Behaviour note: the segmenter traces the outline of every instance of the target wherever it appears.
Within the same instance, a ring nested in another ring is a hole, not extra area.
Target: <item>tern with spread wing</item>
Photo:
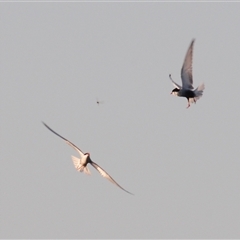
[[[194,90],[193,86],[192,67],[192,62],[193,48],[194,42],[195,40],[193,39],[187,52],[185,58],[181,71],[182,86],[181,86],[174,81],[173,80],[170,73],[169,77],[173,84],[175,88],[172,90],[171,94],[174,95],[181,97],[186,97],[188,101],[188,105],[187,108],[189,108],[191,103],[196,103],[197,100],[203,95],[203,91],[205,87],[203,83]]]
[[[78,147],[68,140],[57,133],[53,130],[46,124],[43,122],[44,125],[52,132],[64,140],[67,144],[73,148],[79,153],[80,157],[81,158],[78,158],[74,156],[72,156],[73,163],[77,171],[87,173],[85,174],[90,174],[90,172],[87,166],[88,163],[92,165],[103,177],[108,179],[111,182],[120,188],[128,193],[134,195],[120,186],[107,172],[96,163],[91,160],[90,155],[89,153],[83,153]]]

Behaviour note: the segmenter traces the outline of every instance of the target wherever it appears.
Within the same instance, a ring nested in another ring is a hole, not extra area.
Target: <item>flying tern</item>
[[[72,156],[72,160],[75,167],[77,171],[87,173],[85,174],[90,174],[90,171],[87,166],[88,163],[92,165],[103,177],[108,179],[111,182],[116,185],[123,190],[128,193],[134,195],[120,186],[107,172],[96,163],[91,160],[90,155],[89,153],[83,153],[78,147],[68,140],[57,133],[46,124],[43,122],[44,125],[52,132],[64,140],[67,144],[73,148],[79,153],[80,157],[81,158],[78,158],[74,156]]]
[[[193,86],[192,67],[192,63],[193,47],[195,39],[193,39],[186,54],[184,62],[181,71],[182,86],[178,85],[172,78],[170,73],[169,77],[173,84],[175,88],[172,90],[171,94],[177,96],[182,97],[186,97],[188,101],[187,109],[188,108],[189,108],[191,103],[196,103],[197,100],[203,95],[203,91],[205,87],[203,83],[194,90]]]

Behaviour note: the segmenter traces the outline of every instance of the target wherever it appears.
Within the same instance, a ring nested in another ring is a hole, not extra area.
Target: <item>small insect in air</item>
[[[104,103],[104,101],[99,101],[97,97],[96,102],[98,106],[99,106],[99,105]]]

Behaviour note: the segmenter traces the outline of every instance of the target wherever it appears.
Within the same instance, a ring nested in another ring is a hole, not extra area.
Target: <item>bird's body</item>
[[[186,97],[188,101],[188,105],[187,108],[191,107],[190,106],[190,103],[196,103],[197,100],[202,96],[204,88],[205,88],[204,84],[203,84],[199,86],[194,90],[193,86],[192,67],[192,63],[193,45],[195,40],[192,40],[192,41],[186,55],[181,71],[182,86],[178,85],[172,78],[170,73],[169,77],[173,84],[175,88],[172,90],[171,94],[174,95],[181,97]]]
[[[175,95],[175,92],[177,96],[182,97],[186,97],[187,99],[194,98],[195,96],[194,91],[193,91],[189,89],[179,89],[175,88],[173,91]]]
[[[74,156],[72,156],[73,163],[77,171],[87,173],[85,174],[90,174],[90,170],[88,169],[87,165],[90,164],[104,177],[106,178],[111,182],[116,185],[120,188],[128,193],[132,194],[120,186],[107,172],[96,163],[91,160],[90,155],[89,153],[83,153],[78,147],[68,140],[57,133],[53,130],[46,124],[43,122],[44,125],[52,132],[64,140],[64,141],[78,152],[80,156],[80,158],[78,158]]]

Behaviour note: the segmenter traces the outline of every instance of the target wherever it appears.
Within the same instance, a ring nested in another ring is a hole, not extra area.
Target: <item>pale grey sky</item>
[[[240,3],[51,3],[0,3],[0,73],[1,123],[0,214],[0,238],[240,238],[240,152],[239,115],[240,43]],[[204,81],[206,89],[202,98],[188,109],[186,99],[174,97],[170,93],[173,87],[168,77],[170,72],[175,81],[181,84],[180,71],[188,47],[192,38],[196,39],[193,55],[193,76],[195,88]],[[78,155],[67,144],[44,127],[41,121],[45,122],[57,132],[77,145],[85,152],[90,152],[92,160],[104,168],[122,186],[136,195],[131,196],[107,181],[90,166],[91,176],[78,173],[72,164],[71,155]],[[96,104],[96,98],[105,102],[101,106]]]

